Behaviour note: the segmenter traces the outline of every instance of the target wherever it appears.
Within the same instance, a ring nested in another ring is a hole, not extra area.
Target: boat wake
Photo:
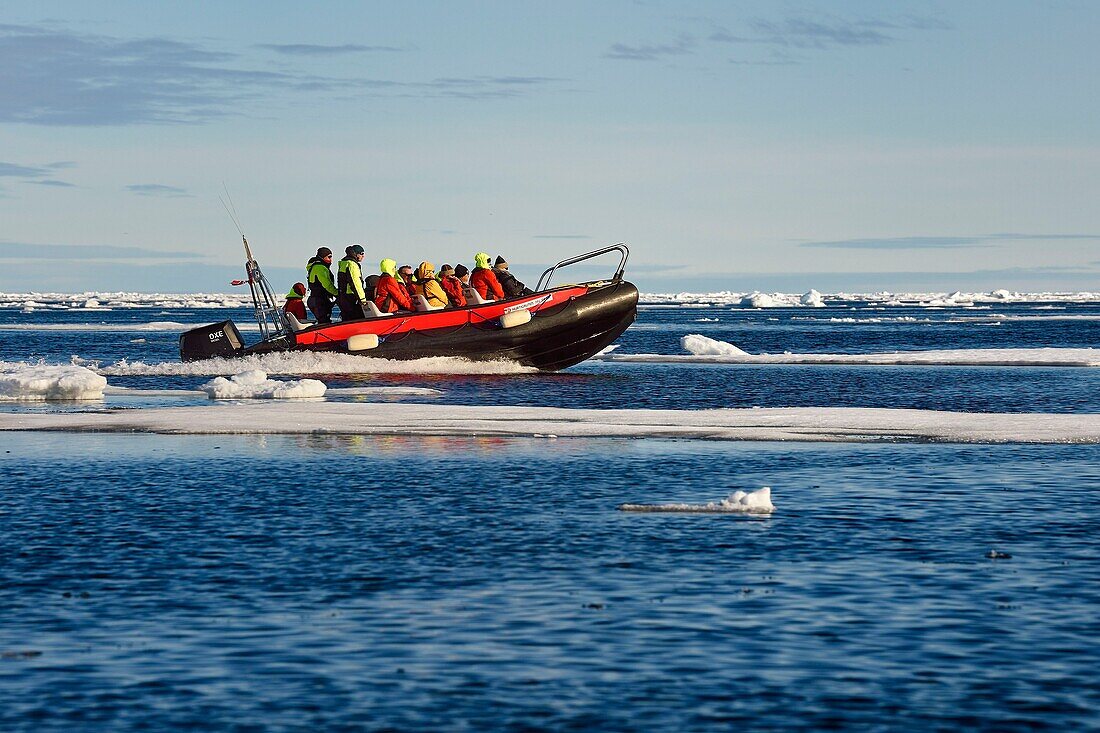
[[[230,358],[214,358],[196,362],[171,362],[151,363],[124,360],[108,365],[77,359],[73,362],[88,367],[106,376],[228,376],[251,370],[257,370],[276,375],[322,375],[419,374],[486,375],[536,373],[536,369],[522,366],[516,363],[499,361],[475,362],[455,357],[435,357],[405,361],[391,360],[337,353],[294,351]]]

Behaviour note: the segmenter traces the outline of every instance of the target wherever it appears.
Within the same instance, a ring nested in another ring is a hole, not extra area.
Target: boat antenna
[[[219,199],[241,236],[246,256],[245,268],[254,306],[254,314],[263,340],[286,336],[288,330],[277,303],[275,294],[254,257],[247,239],[243,232],[235,207],[226,188],[225,195],[228,202],[219,195]]]

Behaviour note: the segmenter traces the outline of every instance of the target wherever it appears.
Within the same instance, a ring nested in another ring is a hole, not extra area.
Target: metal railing
[[[629,250],[625,243],[619,243],[561,261],[544,271],[539,280],[535,291],[540,292],[547,289],[557,269],[561,268],[614,251],[620,252],[621,260],[612,280],[617,281],[622,279],[629,254]]]

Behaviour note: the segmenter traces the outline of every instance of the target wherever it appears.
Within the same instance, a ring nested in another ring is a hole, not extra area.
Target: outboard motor
[[[183,333],[180,337],[180,352],[181,360],[186,362],[195,361],[217,357],[230,357],[239,354],[243,349],[243,340],[235,324],[231,320],[204,326]]]

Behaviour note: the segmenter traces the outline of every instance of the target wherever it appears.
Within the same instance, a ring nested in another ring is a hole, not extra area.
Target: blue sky
[[[466,262],[479,250],[504,254],[528,281],[556,260],[620,240],[632,246],[629,276],[646,290],[1100,289],[1100,98],[1098,94],[1100,3],[1065,0],[1042,2],[576,2],[244,3],[50,2],[5,2],[0,23],[0,288],[7,291],[113,289],[152,291],[223,290],[241,273],[239,237],[218,199],[225,184],[264,269],[280,288],[289,285],[315,247],[364,243],[370,260]]]

